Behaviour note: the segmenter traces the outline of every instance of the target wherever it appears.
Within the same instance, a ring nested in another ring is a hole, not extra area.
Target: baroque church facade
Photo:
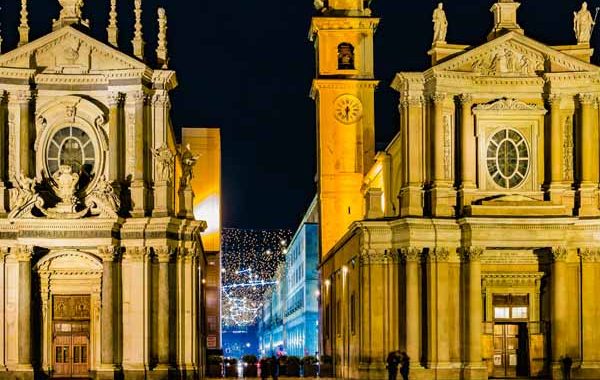
[[[315,46],[318,67],[311,92],[317,106],[318,146],[318,194],[321,236],[321,354],[331,357],[338,377],[360,379],[387,379],[386,358],[391,351],[404,350],[411,359],[411,379],[561,378],[569,370],[573,379],[600,379],[600,300],[596,287],[600,278],[599,122],[600,68],[590,63],[593,50],[589,45],[593,20],[585,2],[574,17],[577,44],[551,47],[530,38],[517,22],[519,3],[512,0],[498,0],[491,8],[495,23],[486,43],[476,47],[446,42],[447,22],[442,4],[434,11],[434,40],[430,53],[432,66],[424,72],[398,72],[391,86],[399,93],[399,131],[384,152],[374,152],[374,91],[378,84],[373,71],[373,36],[379,22],[363,0],[315,1],[319,14],[312,19],[310,35]]]
[[[89,36],[89,21],[82,19],[82,0],[59,0],[62,8],[50,34],[29,42],[27,0],[22,1],[19,47],[0,55],[0,252],[0,377],[29,378],[36,374],[58,377],[131,378],[197,377],[202,371],[204,344],[202,276],[207,263],[201,237],[207,223],[193,220],[193,193],[190,182],[197,155],[177,144],[170,118],[169,92],[178,85],[175,72],[168,69],[166,36],[167,20],[164,9],[158,9],[159,36],[156,57],[159,68],[150,67],[145,61],[141,17],[141,0],[135,0],[135,32],[132,55],[119,50],[116,0],[112,0],[107,43],[99,41]]]

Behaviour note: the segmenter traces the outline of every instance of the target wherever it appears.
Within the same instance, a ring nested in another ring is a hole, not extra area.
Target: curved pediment
[[[102,261],[95,256],[89,253],[78,251],[52,251],[40,260],[35,267],[35,270],[40,271],[65,272],[71,273],[96,272],[102,272]]]

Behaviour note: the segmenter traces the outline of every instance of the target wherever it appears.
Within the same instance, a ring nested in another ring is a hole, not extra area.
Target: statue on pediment
[[[447,33],[448,23],[445,12],[443,8],[443,3],[439,3],[437,7],[433,13],[433,25],[434,23],[433,30],[434,30],[433,37],[433,44],[438,43],[446,43],[446,37]]]
[[[591,38],[592,31],[595,24],[595,18],[592,17],[591,13],[588,9],[588,5],[587,2],[583,2],[580,10],[574,13],[574,29],[576,36],[578,44],[582,44],[589,43]]]

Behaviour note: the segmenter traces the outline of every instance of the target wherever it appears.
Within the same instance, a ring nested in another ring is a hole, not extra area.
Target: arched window
[[[355,69],[354,56],[354,45],[345,42],[338,45],[338,70],[351,70]]]

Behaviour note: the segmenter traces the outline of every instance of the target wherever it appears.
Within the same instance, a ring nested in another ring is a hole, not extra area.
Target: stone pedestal
[[[451,217],[455,215],[456,197],[456,191],[448,185],[440,184],[430,190],[431,202],[431,210],[432,216],[439,217]]]
[[[135,180],[131,185],[130,189],[132,204],[132,209],[131,213],[133,217],[141,217],[145,216],[145,211],[146,207],[145,202],[145,195],[146,189],[143,181],[139,181]]]
[[[190,185],[180,188],[179,193],[179,208],[178,217],[190,219],[194,219],[193,206],[193,200],[194,194]]]
[[[172,214],[173,208],[173,187],[169,181],[157,181],[155,185],[154,192],[154,207],[152,215],[155,217],[162,217],[167,216]]]
[[[367,208],[365,217],[368,219],[379,219],[384,217],[384,211],[382,206],[383,196],[383,191],[380,189],[368,189],[366,196],[366,204]]]
[[[401,189],[399,197],[400,199],[400,216],[404,217],[411,216],[423,216],[423,206],[424,202],[423,195],[424,192],[422,186],[409,186]]]

